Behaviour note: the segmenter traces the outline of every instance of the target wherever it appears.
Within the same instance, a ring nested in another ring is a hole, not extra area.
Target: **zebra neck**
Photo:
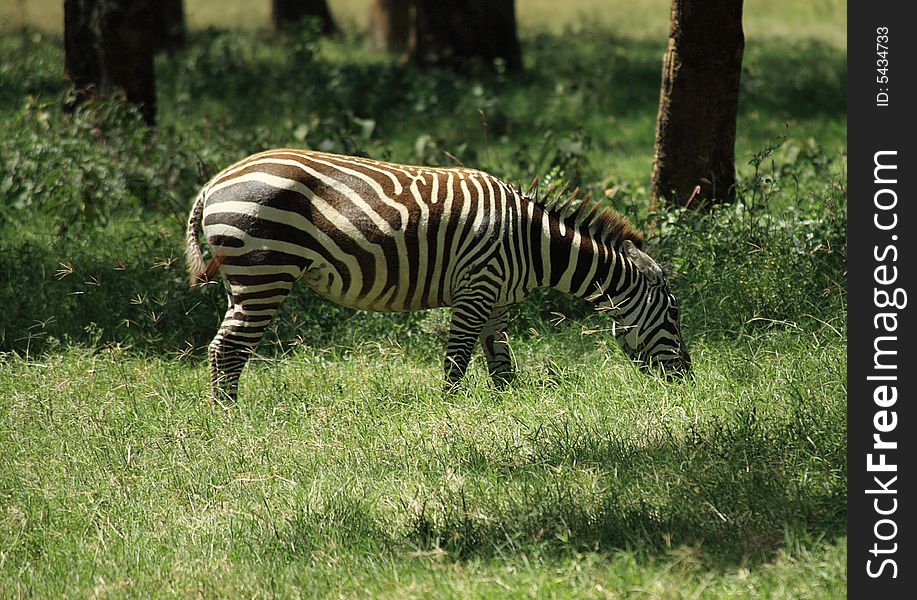
[[[548,211],[544,211],[539,220],[539,230],[542,251],[540,264],[539,283],[541,287],[550,287],[569,294],[592,301],[611,292],[612,283],[615,279],[615,269],[621,269],[621,256],[611,245],[598,239],[589,229]]]

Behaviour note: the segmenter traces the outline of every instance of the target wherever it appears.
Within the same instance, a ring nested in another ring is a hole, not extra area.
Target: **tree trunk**
[[[274,30],[281,31],[285,29],[299,27],[305,18],[316,18],[320,21],[322,34],[331,35],[336,33],[337,29],[330,12],[326,0],[272,0],[272,18]]]
[[[97,8],[98,0],[64,0],[64,45],[65,53],[64,62],[65,78],[74,85],[74,95],[68,103],[66,108],[71,109],[88,97],[97,93],[102,70],[97,41]]]
[[[153,39],[156,52],[161,51],[173,52],[184,45],[186,32],[183,0],[158,0],[153,2],[153,10],[151,26],[153,30]]]
[[[155,90],[153,30],[150,26],[153,0],[107,0],[99,16],[99,43],[102,66],[102,90],[121,89],[129,102],[138,105],[145,122],[150,125],[154,125],[156,104]]]
[[[376,51],[403,52],[407,49],[410,30],[411,6],[411,0],[374,0],[371,9],[371,14],[369,27],[370,41],[370,47]]]
[[[650,207],[654,208],[662,197],[679,205],[706,206],[712,203],[729,202],[735,200],[735,178],[734,155],[739,89],[744,42],[742,23],[742,0],[725,0],[718,2],[703,0],[673,0],[668,49],[663,59],[662,82],[656,132]],[[700,186],[699,195],[691,199],[696,186]]]
[[[66,108],[72,108],[87,97],[109,92],[115,89],[121,90],[129,102],[137,104],[146,123],[154,125],[156,104],[153,56],[153,31],[150,26],[153,0],[65,0],[64,8],[65,26],[65,77],[75,85],[74,99]]]
[[[409,57],[414,64],[453,66],[461,68],[471,61],[479,60],[491,67],[497,59],[503,60],[507,70],[520,70],[522,65],[516,25],[514,0],[453,0],[447,3],[436,0],[415,0],[416,10],[410,38]]]

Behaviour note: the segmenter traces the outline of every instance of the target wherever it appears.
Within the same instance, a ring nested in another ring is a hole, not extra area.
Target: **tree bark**
[[[153,31],[150,26],[153,0],[65,0],[64,8],[65,32],[65,77],[73,83],[75,90],[73,101],[66,107],[71,109],[88,97],[110,92],[116,89],[121,90],[128,101],[137,104],[146,124],[154,125],[156,104],[153,53]]]
[[[102,67],[102,90],[121,89],[128,101],[137,105],[147,125],[154,125],[156,108],[153,31],[150,25],[152,17],[152,0],[108,0],[99,16],[99,44]]]
[[[410,30],[411,14],[411,0],[374,0],[371,9],[369,32],[370,36],[369,40],[371,48],[378,51],[395,52],[403,52],[407,49]]]
[[[153,30],[154,47],[157,52],[162,51],[172,52],[182,47],[185,43],[186,31],[183,0],[155,0],[153,4],[153,10],[151,26]]]
[[[272,23],[275,31],[281,31],[285,29],[299,27],[305,18],[316,18],[320,20],[322,33],[326,35],[334,35],[338,29],[332,17],[326,0],[272,0]]]
[[[735,199],[735,179],[734,152],[741,68],[744,46],[744,35],[742,27],[742,0],[726,0],[715,2],[703,0],[673,0],[668,48],[663,60],[662,79],[656,134],[650,204],[654,209],[662,197],[681,206],[707,206],[713,203],[730,202]],[[700,193],[691,198],[696,186],[700,186]]]
[[[98,50],[97,33],[97,10],[98,0],[64,0],[64,47],[65,51],[64,64],[65,78],[74,85],[74,97],[66,107],[70,109],[90,96],[97,93],[101,77],[102,66]]]
[[[416,8],[410,37],[409,58],[413,64],[462,67],[473,61],[480,61],[492,67],[497,59],[502,60],[509,71],[521,70],[522,63],[516,23],[514,0],[453,0],[447,3],[436,0],[415,0]]]

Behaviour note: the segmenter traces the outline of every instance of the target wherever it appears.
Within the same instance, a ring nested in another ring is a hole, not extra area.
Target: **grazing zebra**
[[[598,303],[616,321],[615,337],[634,361],[663,367],[668,373],[685,371],[690,360],[679,331],[678,308],[660,267],[641,249],[642,237],[621,215],[588,203],[552,202],[526,197],[499,179],[474,169],[417,167],[304,150],[274,149],[250,156],[223,170],[206,184],[195,199],[187,227],[186,254],[192,285],[209,281],[220,273],[228,290],[229,307],[208,352],[214,398],[235,400],[238,380],[245,363],[295,282],[302,279],[321,296],[352,308],[375,311],[404,311],[450,306],[453,310],[445,361],[446,382],[451,386],[463,377],[476,343],[481,340],[491,377],[499,386],[513,379],[513,368],[506,337],[508,308],[539,287],[551,287]],[[201,222],[213,257],[205,264],[199,243]]]

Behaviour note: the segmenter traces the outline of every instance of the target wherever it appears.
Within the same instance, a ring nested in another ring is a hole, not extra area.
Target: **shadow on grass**
[[[0,315],[0,352],[15,352],[21,355],[37,356],[70,345],[90,347],[118,345],[137,352],[174,356],[179,355],[206,356],[206,347],[216,332],[226,308],[226,296],[222,286],[214,284],[198,290],[188,286],[180,244],[168,237],[144,237],[139,233],[118,239],[118,244],[105,243],[105,235],[90,235],[59,250],[28,239],[0,241],[0,302],[5,308]],[[259,345],[259,354],[272,355],[283,352],[288,342],[305,343],[318,348],[354,343],[354,339],[414,335],[423,313],[367,313],[346,308],[321,298],[304,285],[297,285]]]
[[[261,33],[207,31],[193,34],[186,51],[159,61],[157,74],[162,100],[162,120],[189,136],[195,132],[180,119],[221,118],[260,139],[290,139],[288,115],[293,126],[316,114],[319,121],[301,143],[306,146],[350,135],[361,127],[351,122],[354,115],[379,121],[379,130],[405,138],[407,126],[446,131],[468,113],[479,130],[478,106],[486,109],[494,136],[501,113],[508,139],[523,150],[529,137],[580,127],[585,117],[597,115],[656,114],[662,44],[633,40],[599,28],[578,33],[573,45],[565,35],[539,35],[525,41],[530,68],[519,76],[484,73],[460,76],[441,70],[426,71],[360,56],[351,61],[328,58],[307,34],[282,43]],[[4,227],[0,249],[0,351],[41,352],[59,342],[87,345],[113,343],[157,353],[196,352],[208,343],[217,328],[225,302],[220,290],[189,291],[182,266],[180,233],[162,212],[147,211],[122,218],[145,223],[129,233],[94,232],[66,242],[54,241],[55,221],[40,211],[55,209],[35,182],[8,180],[15,192],[4,198],[4,211],[23,226],[6,225],[6,213],[0,215]],[[763,112],[762,119],[783,119],[788,109],[801,116],[821,114],[842,119],[846,109],[846,59],[844,53],[822,43],[772,40],[748,47],[741,110]],[[60,36],[0,35],[0,59],[11,67],[0,72],[0,113],[20,111],[26,95],[61,96],[66,92],[60,75]],[[280,341],[300,337],[318,345],[361,327],[395,330],[413,322],[418,316],[364,317],[321,300],[301,288],[288,302],[269,339]],[[117,192],[142,197],[160,190],[190,199],[196,191],[188,176],[169,181],[170,164],[148,164],[135,176],[145,181]],[[24,128],[18,153],[36,162],[45,135],[36,123],[48,115],[38,111],[35,116],[12,121]],[[77,128],[90,184],[112,178],[91,155]],[[114,129],[112,135],[124,136],[124,153],[145,155],[147,139]],[[83,181],[61,204],[92,196],[92,186]],[[40,167],[35,178],[48,179]],[[791,297],[779,289],[774,298]],[[803,289],[790,277],[793,291]],[[753,306],[755,314],[772,312]],[[176,149],[187,144],[176,137]],[[701,296],[720,299],[719,292]],[[166,126],[157,135],[168,138]]]
[[[264,551],[303,560],[326,545],[344,546],[358,553],[441,554],[457,561],[524,556],[567,558],[586,552],[631,551],[640,562],[663,560],[688,547],[696,564],[711,570],[767,562],[785,548],[834,541],[846,534],[845,415],[809,405],[800,407],[781,424],[759,419],[751,409],[741,409],[732,418],[715,420],[679,436],[638,447],[617,442],[613,437],[586,431],[574,432],[563,423],[540,433],[527,459],[511,461],[491,451],[454,456],[454,474],[461,483],[405,503],[396,528],[364,490],[345,487],[313,506],[307,498],[291,514],[264,527],[271,517],[252,520],[251,543]],[[596,482],[586,486],[578,475],[589,474]]]
[[[438,69],[421,69],[391,61],[358,59],[348,62],[327,59],[306,35],[287,44],[252,34],[213,31],[197,34],[188,51],[162,66],[160,82],[166,112],[172,108],[184,118],[201,111],[210,116],[222,115],[239,125],[276,127],[281,116],[297,119],[311,114],[337,122],[343,114],[375,119],[380,131],[401,137],[406,130],[449,131],[466,119],[468,127],[479,130],[478,108],[487,112],[491,135],[531,136],[533,123],[539,135],[549,128],[576,129],[590,115],[608,115],[623,119],[635,115],[656,116],[665,39],[657,42],[627,38],[607,29],[595,28],[579,32],[574,44],[564,35],[538,35],[523,41],[529,67],[521,74],[505,74],[476,70],[464,74]],[[818,40],[788,41],[768,38],[747,46],[743,67],[740,114],[756,113],[763,121],[820,117],[839,118],[846,114],[846,53]],[[328,135],[320,126],[314,133]]]
[[[410,540],[422,549],[442,548],[461,559],[529,551],[535,545],[551,554],[564,555],[584,551],[629,550],[648,560],[682,546],[694,547],[710,565],[732,565],[769,560],[789,540],[835,539],[846,534],[846,508],[845,415],[802,403],[785,423],[772,423],[758,417],[753,409],[742,409],[731,418],[714,420],[700,428],[637,448],[595,431],[570,432],[576,425],[561,423],[536,435],[532,453],[525,461],[499,468],[501,458],[486,454],[463,464],[463,457],[456,457],[459,472],[496,474],[500,482],[475,489],[470,486],[436,495],[414,518]],[[592,473],[596,483],[584,487],[568,476],[572,469]]]
[[[392,61],[369,60],[358,52],[354,60],[327,59],[316,36],[307,31],[281,39],[261,32],[222,31],[214,29],[192,32],[185,50],[157,61],[158,86],[165,110],[176,101],[185,109],[196,111],[220,105],[236,125],[268,119],[274,125],[279,108],[320,112],[348,112],[397,124],[408,114],[431,119],[453,117],[455,108],[470,101],[483,102],[473,83],[479,82],[498,93],[489,102],[500,102],[500,96],[514,90],[530,97],[545,97],[561,83],[566,94],[586,92],[588,109],[621,116],[635,111],[656,113],[665,40],[651,41],[629,38],[610,28],[588,27],[576,33],[571,44],[571,34],[539,34],[523,39],[523,49],[529,68],[522,75],[506,76],[485,71],[462,76],[443,70],[421,70]],[[842,50],[816,40],[789,41],[778,38],[751,41],[745,49],[742,108],[807,117],[819,114],[843,115],[846,111],[846,55]],[[4,71],[0,80],[0,111],[17,111],[26,95],[56,95],[64,92],[66,83],[60,76],[62,37],[38,32],[8,32],[0,35],[0,55],[11,68]],[[526,118],[543,113],[544,105],[535,103]],[[343,56],[354,56],[352,48]]]
[[[841,117],[847,113],[847,64],[846,53],[830,45],[813,40],[799,40],[790,42],[775,40],[765,43],[747,45],[743,68],[740,110],[744,113],[759,111],[764,119],[779,119],[791,116],[795,118],[810,118],[818,116]]]

